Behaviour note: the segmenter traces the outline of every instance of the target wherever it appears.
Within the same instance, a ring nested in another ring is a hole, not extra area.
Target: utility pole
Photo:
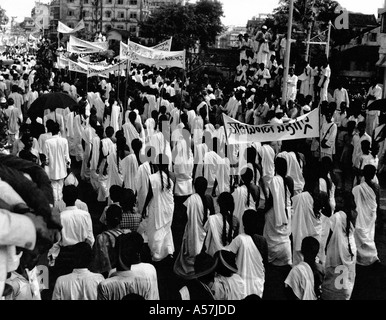
[[[331,28],[332,24],[331,21],[329,21],[328,34],[326,48],[326,53],[327,59],[329,58],[330,48],[331,32]]]
[[[288,27],[287,33],[286,50],[284,60],[283,88],[282,97],[282,103],[286,103],[287,89],[288,88],[287,81],[289,68],[290,60],[291,47],[292,29],[293,12],[294,6],[294,0],[290,0],[289,12]]]

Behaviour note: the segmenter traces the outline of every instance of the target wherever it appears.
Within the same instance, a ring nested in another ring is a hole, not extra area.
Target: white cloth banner
[[[70,46],[78,47],[82,48],[93,49],[99,49],[100,51],[104,51],[108,50],[109,46],[108,42],[91,42],[80,39],[70,35],[69,42]]]
[[[152,47],[151,48],[155,50],[167,51],[171,51],[172,40],[172,36],[171,38],[167,40]]]
[[[84,67],[84,65],[77,63],[71,60],[68,60],[69,64],[69,70],[72,71],[73,71],[86,74],[88,73],[88,69]]]
[[[309,113],[287,123],[281,124],[249,125],[240,122],[224,114],[223,115],[225,130],[228,144],[245,144],[255,142],[263,142],[302,139],[307,138],[319,137],[319,109],[317,108]]]
[[[69,60],[65,58],[61,57],[58,57],[57,60],[58,68],[61,69],[66,69],[64,68],[69,67]]]
[[[185,51],[169,51],[155,50],[151,48],[140,45],[129,41],[129,44],[120,43],[120,59],[124,60],[128,59],[137,64],[141,63],[147,65],[159,67],[176,67],[180,68],[185,69]]]
[[[99,76],[108,78],[110,73],[121,69],[125,67],[126,61],[125,61],[118,64],[100,68],[100,66],[93,65],[89,65],[88,68],[88,77]]]
[[[76,28],[73,29],[71,28],[59,21],[58,24],[57,32],[62,33],[68,34],[69,33],[74,33],[86,27],[85,26],[83,19],[74,27]]]

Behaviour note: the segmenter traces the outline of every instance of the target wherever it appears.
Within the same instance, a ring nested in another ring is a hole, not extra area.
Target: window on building
[[[117,14],[117,18],[120,19],[124,19],[125,17],[125,13],[121,11],[120,10]]]
[[[112,0],[106,0],[107,5],[108,4],[112,4]]]
[[[109,18],[111,17],[111,11],[106,11],[105,14],[106,17]]]
[[[371,33],[370,32],[369,41],[374,42],[378,41],[377,40],[377,33]]]
[[[118,25],[117,27],[118,29],[122,29],[123,31],[124,27],[123,25]]]
[[[89,0],[84,0],[84,4],[88,4],[89,2]]]
[[[73,1],[75,0],[69,0],[66,2],[71,3],[75,2]]]
[[[118,5],[123,5],[124,3],[124,1],[122,0],[118,0],[118,4],[117,2]]]
[[[74,16],[74,11],[70,10],[68,12],[68,16]]]
[[[138,3],[138,1],[136,0],[130,0],[130,5],[137,5]]]
[[[135,12],[130,12],[130,19],[137,19],[137,13]]]
[[[130,26],[130,32],[132,33],[136,33],[136,26]]]

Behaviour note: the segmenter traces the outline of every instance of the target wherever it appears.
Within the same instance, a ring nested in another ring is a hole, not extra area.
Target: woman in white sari
[[[196,193],[190,196],[184,203],[187,209],[187,215],[188,219],[186,224],[182,242],[181,249],[174,265],[174,272],[185,279],[191,279],[195,274],[194,266],[195,258],[202,250],[206,234],[204,227],[209,215],[209,206],[205,195],[207,187],[207,180],[203,177],[199,177],[195,182],[195,189]]]
[[[244,226],[242,221],[242,217],[245,211],[249,209],[257,210],[260,198],[260,192],[259,188],[252,182],[253,178],[253,171],[249,168],[245,168],[245,171],[241,175],[242,185],[236,188],[232,195],[234,199],[235,205],[234,216],[240,221],[239,229],[238,233],[244,233]]]
[[[163,154],[159,154],[157,158],[157,164],[159,171],[149,176],[149,190],[142,214],[145,218],[146,209],[148,206],[148,221],[146,229],[146,233],[148,238],[148,243],[151,254],[152,261],[158,262],[174,254],[174,245],[171,227],[174,210],[174,199],[173,194],[175,181],[172,179],[168,170],[169,162],[169,158]]]
[[[355,220],[357,215],[356,208],[352,193],[346,192],[344,195],[344,206],[345,211],[337,211],[330,219],[330,234],[327,243],[325,270],[325,277],[322,286],[322,300],[349,300],[351,296],[355,281],[356,271],[356,256],[357,249],[354,238]]]
[[[265,216],[265,223],[263,235],[266,239],[268,244],[268,258],[269,262],[276,266],[281,266],[292,265],[292,257],[290,236],[291,232],[291,196],[293,193],[293,185],[290,184],[291,178],[286,176],[287,174],[287,164],[285,159],[278,157],[275,161],[276,175],[273,177],[268,185],[270,194],[269,198],[266,204],[266,208],[269,208]]]
[[[375,233],[375,225],[377,217],[377,212],[379,200],[379,189],[372,181],[375,175],[376,169],[373,165],[366,165],[363,170],[364,176],[364,182],[353,188],[352,192],[355,200],[358,216],[356,222],[355,231],[354,235],[357,248],[357,264],[367,266],[379,261],[377,250],[374,239]]]
[[[234,200],[231,194],[226,192],[220,194],[217,200],[218,204],[220,208],[220,212],[216,214],[209,216],[207,221],[204,226],[206,232],[205,247],[206,253],[212,256],[218,251],[221,250],[232,241],[233,237],[233,222]]]

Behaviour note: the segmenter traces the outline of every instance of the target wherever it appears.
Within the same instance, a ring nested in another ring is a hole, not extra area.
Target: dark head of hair
[[[96,135],[97,133],[98,137],[103,138],[104,131],[104,127],[100,125],[98,125],[95,129],[96,131]]]
[[[142,236],[137,232],[134,231],[126,234],[121,234],[117,239],[116,245],[117,267],[121,270],[130,270],[132,265],[140,263],[141,260],[140,255],[143,245],[144,241]]]
[[[122,217],[122,209],[119,205],[113,204],[109,206],[106,211],[106,222],[109,228],[114,228],[118,227],[121,221]]]
[[[121,186],[117,185],[112,185],[109,189],[110,199],[114,202],[119,202],[121,199],[123,191],[123,188]]]
[[[152,110],[151,115],[152,118],[156,120],[158,119],[158,116],[159,114],[157,110]]]
[[[93,254],[91,246],[86,242],[79,242],[73,246],[74,254],[74,267],[77,268],[87,268],[89,267],[91,263],[93,258]]]
[[[222,242],[224,246],[230,243],[232,239],[233,219],[233,213],[235,206],[234,199],[231,193],[227,192],[224,192],[219,195],[217,201],[220,208],[220,213],[222,214],[223,218],[223,223]],[[227,220],[229,224],[229,228],[228,235],[226,233],[226,224]]]
[[[166,115],[164,114],[163,114],[159,117],[158,122],[158,130],[161,132],[163,132],[163,126],[164,122],[168,123],[168,119]]]
[[[133,139],[131,143],[131,147],[134,152],[135,153],[139,153],[142,148],[143,144],[141,140],[137,138],[135,139]]]
[[[277,174],[284,178],[287,174],[288,168],[286,159],[281,157],[277,157],[275,160],[275,169]]]
[[[52,135],[55,135],[59,133],[60,131],[60,127],[58,123],[56,122],[55,121],[52,125],[52,130],[51,128]]]
[[[222,276],[226,277],[230,277],[235,273],[237,272],[236,258],[236,254],[231,251],[225,250],[220,250],[215,253],[215,257],[217,260],[216,273],[220,274]]]
[[[201,177],[197,177],[194,182],[194,187],[196,192],[200,197],[203,204],[204,210],[204,215],[202,224],[204,225],[206,223],[207,219],[208,211],[207,202],[206,198],[205,193],[207,189],[208,183],[207,179],[205,177],[199,176]]]
[[[368,140],[364,140],[362,141],[361,142],[361,148],[363,153],[368,153],[370,151],[371,147],[371,142]]]
[[[14,105],[14,99],[12,98],[8,98],[7,101],[8,107],[10,105]]]
[[[167,189],[170,190],[171,188],[171,180],[169,175],[169,171],[168,169],[170,161],[168,156],[165,154],[159,154],[157,157],[157,163],[156,163],[158,167],[161,179],[161,182],[162,190],[164,190],[164,186],[163,177],[162,173],[165,173],[167,177]]]
[[[137,301],[142,300],[146,300],[143,296],[135,293],[130,293],[126,295],[120,300],[124,301],[122,300],[135,300]]]
[[[129,119],[132,124],[134,124],[137,117],[137,113],[135,111],[131,111],[129,114]]]
[[[363,175],[366,181],[370,181],[375,177],[376,173],[376,167],[374,165],[368,164],[370,165],[365,165],[363,171]]]
[[[315,261],[315,259],[319,251],[320,245],[318,240],[313,237],[309,236],[310,237],[305,237],[302,241],[301,248],[301,252],[303,255],[306,261],[310,261],[311,262]]]
[[[256,210],[249,209],[244,212],[244,213],[242,217],[242,221],[244,226],[244,230],[245,234],[252,236],[252,235],[257,234],[261,234],[261,228],[264,224],[264,223]]]
[[[63,200],[67,206],[73,206],[78,198],[78,189],[76,186],[72,185],[67,185],[69,186],[64,186],[63,189],[62,193],[63,195]]]
[[[133,211],[136,201],[136,197],[134,191],[131,189],[123,189],[122,194],[122,196],[120,202],[121,207],[124,212]]]
[[[111,138],[114,134],[114,128],[112,126],[108,126],[108,128],[107,126],[105,130],[106,136],[106,137]]]

